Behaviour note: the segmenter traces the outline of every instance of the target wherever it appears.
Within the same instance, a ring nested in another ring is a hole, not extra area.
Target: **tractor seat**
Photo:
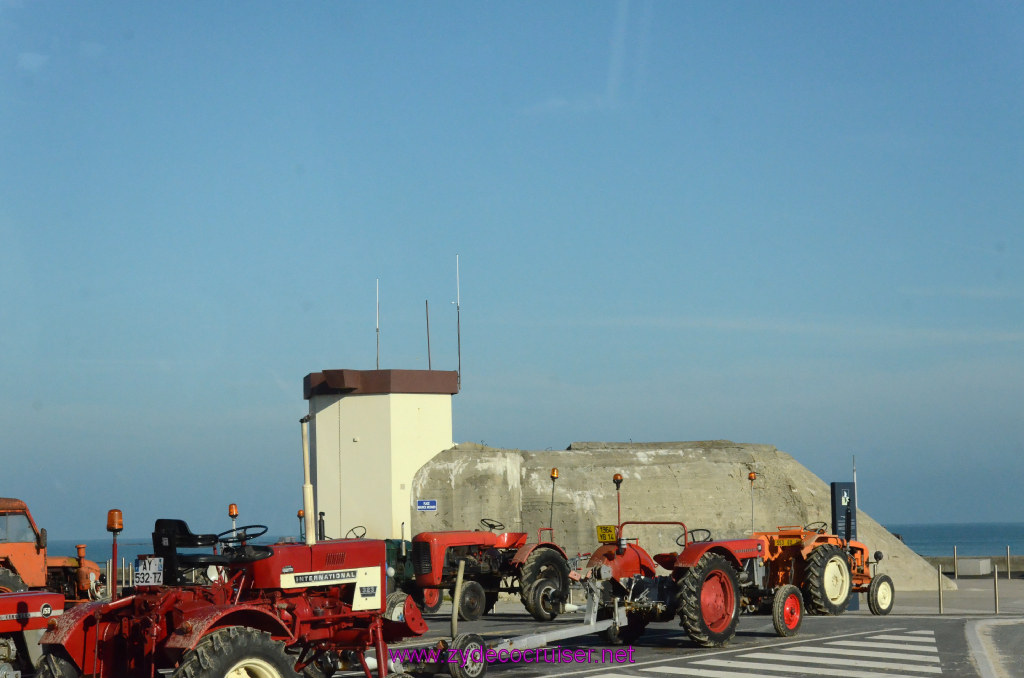
[[[231,561],[228,557],[208,552],[202,553],[179,553],[180,548],[190,549],[212,547],[217,543],[217,534],[193,534],[185,521],[178,519],[157,519],[152,537],[153,541],[154,555],[164,559],[164,584],[171,586],[183,584],[180,570],[213,565],[226,565]]]

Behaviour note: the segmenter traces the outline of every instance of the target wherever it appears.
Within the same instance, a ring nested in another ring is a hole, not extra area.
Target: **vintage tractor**
[[[453,594],[460,563],[464,563],[464,581],[458,601],[454,601],[461,618],[472,621],[491,611],[501,593],[518,593],[525,608],[537,621],[552,621],[559,613],[575,608],[568,605],[571,569],[565,551],[553,541],[553,528],[539,528],[536,542],[528,542],[529,536],[526,532],[494,533],[505,528],[498,520],[483,518],[480,522],[484,530],[422,532],[412,538],[412,561],[415,577],[413,594],[426,612],[434,612],[440,607],[443,589],[451,590]],[[552,485],[550,523],[553,519],[555,484],[559,476],[558,468],[552,468],[550,474]]]
[[[216,534],[193,534],[184,520],[157,519],[153,534],[153,554],[136,561],[135,586],[122,597],[78,605],[53,623],[41,641],[44,653],[37,678],[150,678],[159,673],[178,678],[216,678],[239,676],[323,678],[351,665],[360,667],[367,678],[386,678],[388,671],[387,643],[426,632],[418,606],[404,592],[387,593],[387,544],[382,540],[346,539],[317,542],[312,523],[312,490],[309,481],[308,418],[302,420],[304,472],[303,501],[306,528],[304,541],[261,546],[251,542],[268,530],[263,525],[247,525]],[[108,530],[113,533],[116,561],[116,535],[122,529],[120,511],[113,510],[108,517]],[[377,661],[365,655],[372,647]]]
[[[49,622],[62,614],[65,606],[64,596],[58,593],[41,591],[28,592],[0,593],[0,678],[16,678],[34,673],[34,667],[41,655],[39,641],[46,629]]]
[[[103,592],[101,573],[97,564],[85,558],[85,545],[78,546],[78,557],[52,556],[47,554],[47,534],[45,529],[38,528],[24,501],[11,498],[0,498],[0,592],[16,592],[30,590],[58,592],[63,595],[69,605],[79,601],[98,598]]]
[[[458,607],[460,617],[471,622],[492,610],[501,592],[518,593],[526,609],[537,621],[551,621],[562,611],[569,591],[569,567],[565,551],[544,535],[552,532],[551,528],[539,528],[536,542],[528,543],[528,532],[494,532],[504,529],[504,525],[496,520],[485,518],[480,521],[485,530],[423,532],[413,536],[412,555],[416,586],[421,592],[413,594],[422,602],[425,611],[435,611],[439,607],[442,591],[454,589],[460,561],[464,562],[464,579]],[[546,603],[540,608],[535,603],[542,596]],[[543,594],[538,593],[537,586],[543,587]]]
[[[615,644],[632,642],[642,634],[649,623],[670,621],[677,616],[692,641],[704,647],[723,647],[734,637],[740,611],[770,610],[777,633],[783,636],[795,635],[802,621],[803,605],[799,590],[791,584],[771,582],[766,575],[764,541],[758,537],[712,541],[707,530],[688,530],[683,522],[649,521],[622,521],[620,512],[620,523],[598,527],[598,539],[602,544],[589,559],[587,578],[602,581],[602,602],[608,614],[620,604],[625,608],[627,624],[614,624],[602,633],[606,641]],[[626,527],[645,525],[675,526],[681,530],[677,542],[682,551],[651,555],[626,533]],[[617,497],[622,483],[622,475],[614,474]]]
[[[380,540],[337,540],[310,544],[288,543],[269,546],[253,545],[251,540],[267,532],[264,525],[248,525],[219,534],[193,534],[183,520],[158,519],[153,534],[154,553],[137,561],[135,587],[119,599],[82,604],[65,613],[42,639],[44,654],[38,678],[67,678],[85,675],[103,678],[139,678],[169,671],[176,678],[211,678],[232,675],[293,676],[299,671],[310,677],[326,676],[355,662],[372,678],[365,652],[374,647],[378,657],[387,657],[386,643],[427,631],[416,604],[405,593],[386,594],[386,544]],[[387,674],[385,660],[376,672],[382,678]],[[204,547],[206,552],[185,552]]]
[[[894,601],[894,586],[891,578],[884,574],[872,574],[871,567],[882,560],[884,554],[877,550],[869,560],[868,549],[863,543],[826,533],[827,524],[822,521],[803,526],[782,526],[773,532],[755,532],[754,536],[763,540],[768,579],[773,585],[792,584],[800,588],[809,610],[817,614],[828,615],[842,614],[850,604],[853,593],[866,593],[870,611],[876,615],[886,615],[891,611]]]

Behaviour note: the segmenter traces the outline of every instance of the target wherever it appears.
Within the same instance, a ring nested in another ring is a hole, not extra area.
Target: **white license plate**
[[[147,585],[154,585],[158,586],[163,585],[163,558],[149,558],[135,560],[135,580],[134,582],[136,586]]]

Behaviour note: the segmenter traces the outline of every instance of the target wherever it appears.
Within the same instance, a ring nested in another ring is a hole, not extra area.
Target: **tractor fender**
[[[56,619],[56,625],[46,631],[40,640],[41,646],[62,646],[80,670],[84,670],[85,666],[95,665],[95,659],[97,624],[97,617],[112,606],[105,600],[75,605],[66,611]],[[129,597],[120,600],[130,603],[133,598]]]
[[[534,551],[539,548],[548,548],[554,550],[563,558],[567,560],[567,556],[564,550],[557,545],[551,542],[543,542],[535,544],[527,544],[519,548],[516,552],[511,561],[512,566],[517,568],[521,566]]]
[[[233,626],[243,626],[267,632],[276,638],[286,638],[290,644],[293,638],[292,633],[279,618],[267,610],[257,607],[237,605],[220,605],[198,608],[186,616],[182,623],[174,632],[169,634],[165,648],[185,651],[193,649],[209,632],[218,628]]]
[[[755,557],[761,557],[765,556],[763,543],[760,539],[751,538],[708,542],[696,542],[687,545],[676,559],[675,568],[690,568],[696,565],[702,556],[709,552],[717,553],[721,555],[737,569],[742,569],[745,561]]]

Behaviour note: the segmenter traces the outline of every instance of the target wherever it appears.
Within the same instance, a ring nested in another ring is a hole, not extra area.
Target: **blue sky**
[[[586,2],[564,3],[79,3],[0,0],[0,443],[5,462],[0,494],[24,498],[57,539],[101,535],[108,507],[125,511],[126,534],[147,534],[155,517],[182,516],[203,532],[227,526],[226,505],[239,503],[243,519],[290,533],[301,498],[299,428],[304,374],[325,369],[375,367],[375,282],[380,279],[382,368],[426,368],[424,302],[430,300],[433,367],[455,369],[455,257],[461,265],[463,391],[455,399],[455,440],[526,449],[561,448],[576,440],[729,440],[776,445],[826,480],[847,480],[856,454],[861,507],[885,523],[1019,520],[1024,462],[1024,6],[1017,2],[851,3]]]

